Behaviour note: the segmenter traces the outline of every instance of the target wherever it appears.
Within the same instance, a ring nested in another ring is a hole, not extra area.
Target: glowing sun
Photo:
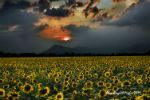
[[[64,41],[68,41],[72,39],[69,37],[64,37],[63,39]]]

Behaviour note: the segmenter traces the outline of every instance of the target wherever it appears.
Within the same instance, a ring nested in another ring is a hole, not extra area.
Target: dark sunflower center
[[[118,83],[118,80],[116,80],[115,83]]]
[[[14,99],[11,95],[8,99],[9,100],[13,100]]]
[[[88,83],[86,84],[89,86],[92,84]]]
[[[57,98],[61,98],[61,95],[58,95]]]
[[[69,77],[69,75],[65,75],[68,77]]]
[[[15,93],[10,94],[14,97],[18,97],[19,96]]]
[[[23,84],[19,83],[19,87],[20,86]]]
[[[129,82],[125,82],[124,85],[129,85]]]
[[[105,94],[105,91],[101,91],[100,94],[102,96],[106,95]]]
[[[8,86],[4,86],[5,89],[9,87]]]
[[[150,100],[150,98],[146,97],[148,96],[143,96],[143,100]]]
[[[73,84],[74,88],[76,85],[77,84]]]
[[[31,87],[32,86],[26,85],[25,88],[26,91],[30,91]]]
[[[109,85],[111,84],[107,84],[107,87],[111,86]]]
[[[68,81],[68,78],[65,78],[65,81]]]
[[[47,93],[47,89],[42,89],[41,91],[40,89],[40,94],[46,94]]]
[[[104,84],[100,82],[99,85],[103,85]]]
[[[85,93],[88,93],[89,90],[84,90]]]
[[[1,83],[4,81],[0,80],[0,84]]]
[[[64,90],[68,89],[66,88],[68,87],[64,87]]]
[[[3,95],[3,93],[4,92],[0,91],[0,95]]]

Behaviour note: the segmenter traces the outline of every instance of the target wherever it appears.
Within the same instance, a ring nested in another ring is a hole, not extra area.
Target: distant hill
[[[79,48],[81,47],[75,48],[66,47],[59,45],[55,45],[53,46],[49,49],[46,51],[42,53],[47,54],[59,54],[57,55],[61,54],[70,53],[74,53],[78,54],[78,53],[82,54],[89,53],[89,50],[85,48]]]
[[[81,47],[71,48],[72,47],[67,47],[59,45],[55,45],[53,46],[41,54],[46,54],[47,55],[52,54],[61,55],[66,53],[73,54],[71,53],[76,54],[82,54],[80,55],[85,54],[89,54],[96,55],[94,54],[103,55],[113,55],[111,54],[106,54],[108,53],[104,54],[100,54],[98,51],[98,49],[97,52],[95,52],[97,50],[91,49]],[[115,55],[150,55],[150,49],[148,52],[144,53],[119,53]]]

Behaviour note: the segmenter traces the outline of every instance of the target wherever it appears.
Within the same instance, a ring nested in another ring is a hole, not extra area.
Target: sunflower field
[[[4,58],[0,58],[0,100],[150,100],[150,56],[106,56],[98,57],[93,57],[36,57]]]

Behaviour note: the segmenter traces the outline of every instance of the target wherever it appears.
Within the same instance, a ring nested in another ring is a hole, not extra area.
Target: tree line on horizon
[[[148,52],[144,53],[115,53],[107,54],[103,54],[97,53],[99,54],[89,53],[82,54],[80,53],[72,53],[74,52],[70,53],[66,52],[62,54],[57,54],[49,53],[51,54],[39,53],[40,54],[36,53],[8,53],[0,52],[0,57],[52,57],[63,56],[61,57],[66,56],[150,56],[150,49]]]

